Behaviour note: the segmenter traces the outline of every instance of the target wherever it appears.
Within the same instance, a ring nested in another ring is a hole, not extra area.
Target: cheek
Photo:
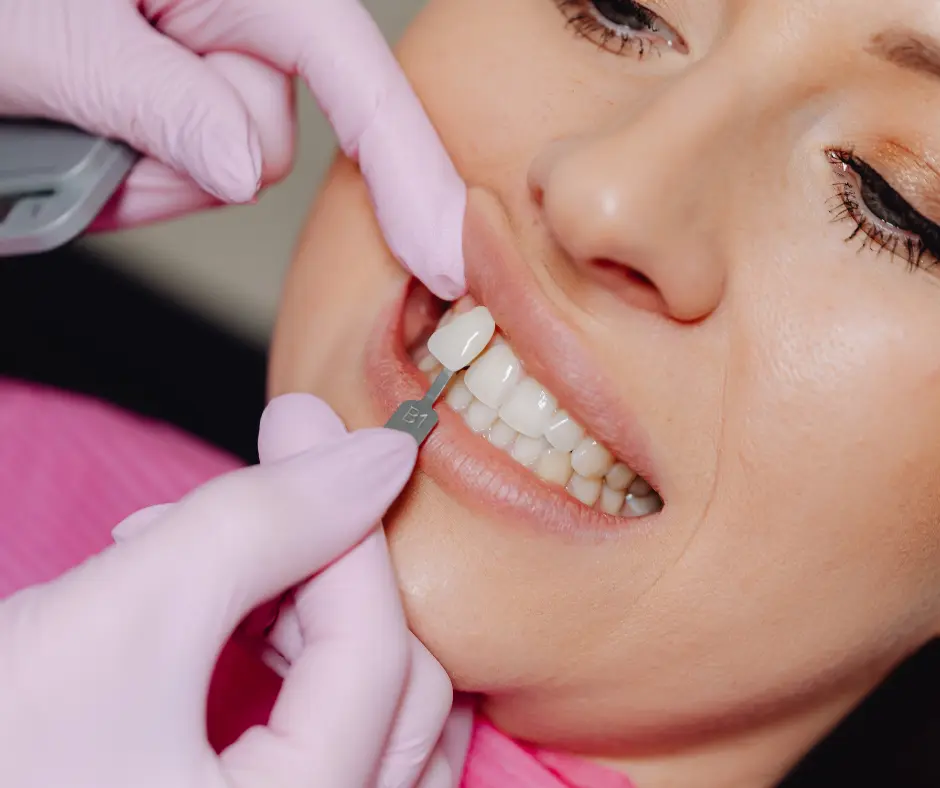
[[[637,90],[623,76],[623,59],[604,54],[566,29],[564,17],[550,0],[473,0],[433,0],[408,30],[396,51],[462,175],[473,184],[494,187],[508,203],[526,194],[526,175],[531,161],[552,141],[596,129],[598,124],[623,114],[625,101]]]
[[[737,512],[755,514],[751,522],[735,522],[736,533],[726,535],[747,560],[753,589],[773,591],[783,616],[816,616],[816,624],[802,624],[804,632],[823,626],[855,639],[927,624],[910,617],[923,612],[924,586],[938,562],[937,481],[940,463],[940,363],[940,353],[929,339],[940,327],[937,293],[928,283],[902,280],[906,273],[875,257],[851,262],[886,268],[873,271],[838,270],[830,281],[819,275],[775,286],[777,308],[773,313],[744,310],[729,336],[749,339],[732,343],[724,412],[723,456],[717,485]]]

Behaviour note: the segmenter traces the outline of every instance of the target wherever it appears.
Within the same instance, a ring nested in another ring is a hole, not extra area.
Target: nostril
[[[631,281],[636,284],[644,287],[653,289],[655,286],[651,279],[638,270],[628,267],[624,269],[624,275]]]
[[[544,199],[545,195],[544,188],[539,185],[533,185],[529,188],[531,189],[532,198],[536,206],[541,209],[544,208]]]
[[[596,259],[592,261],[594,266],[600,269],[625,278],[633,284],[646,288],[656,289],[653,281],[647,276],[637,269],[609,259]]]
[[[611,259],[598,258],[591,261],[591,266],[600,276],[601,280],[605,281],[610,292],[615,293],[624,301],[638,308],[653,312],[663,312],[666,306],[659,288],[651,278],[638,269]]]

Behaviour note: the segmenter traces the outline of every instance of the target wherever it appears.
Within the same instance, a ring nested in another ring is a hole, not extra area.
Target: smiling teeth
[[[521,379],[523,374],[521,364],[507,344],[494,345],[475,361],[465,375],[464,384],[474,397],[490,407],[499,408],[505,403],[513,389]]]
[[[444,402],[461,417],[471,430],[533,472],[545,482],[565,488],[570,495],[585,505],[611,515],[635,518],[655,513],[662,508],[662,500],[646,481],[613,455],[603,444],[587,435],[584,429],[563,409],[558,408],[557,399],[535,379],[526,375],[522,363],[497,330],[483,353],[463,372],[457,374],[446,391]],[[432,381],[443,368],[435,357],[455,351],[434,346],[435,356],[424,343],[411,355],[419,369]],[[439,327],[452,324],[455,314],[452,309],[439,320]],[[479,315],[473,317],[481,321],[481,333],[487,329]]]

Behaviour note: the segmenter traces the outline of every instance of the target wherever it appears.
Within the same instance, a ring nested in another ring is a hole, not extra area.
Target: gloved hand
[[[11,788],[216,788],[399,787],[452,788],[468,741],[468,718],[455,717],[441,738],[453,695],[445,673],[427,653],[416,650],[405,623],[382,532],[375,525],[406,482],[417,454],[413,440],[387,430],[367,430],[347,435],[333,413],[312,396],[292,395],[272,402],[262,421],[260,443],[266,462],[211,482],[178,503],[138,512],[115,530],[118,544],[51,583],[24,590],[0,603],[0,744],[4,786]],[[224,642],[249,609],[313,575],[295,595],[303,642],[279,694],[268,726],[251,729],[218,756],[208,746],[205,726],[206,696],[212,669]]]
[[[249,202],[262,184],[283,176],[289,168],[293,144],[293,102],[288,76],[301,75],[325,111],[346,154],[357,160],[371,191],[384,235],[396,257],[438,296],[451,301],[463,293],[462,230],[466,191],[437,135],[375,23],[357,0],[3,0],[0,4],[0,115],[20,115],[65,121],[103,135],[122,139],[152,158],[141,162],[97,226],[124,226],[179,215],[211,204],[210,194],[224,202]]]

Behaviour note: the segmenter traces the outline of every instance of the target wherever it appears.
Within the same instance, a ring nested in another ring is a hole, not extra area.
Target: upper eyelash
[[[877,217],[871,217],[860,191],[859,185],[852,183],[852,179],[861,180],[858,168],[870,169],[849,150],[831,149],[826,154],[839,179],[833,184],[836,192],[832,200],[838,200],[838,204],[829,209],[834,221],[850,220],[856,227],[845,241],[852,241],[861,234],[865,235],[861,248],[870,248],[878,252],[887,251],[892,255],[906,260],[911,270],[932,268],[940,262],[940,256],[921,234],[928,231],[940,241],[940,227],[924,217],[886,183],[885,187],[892,191],[912,215],[912,219],[925,226],[925,230],[907,230],[893,225]]]
[[[597,44],[599,48],[618,54],[623,54],[629,47],[640,60],[651,52],[660,54],[660,45],[654,41],[637,34],[628,34],[618,31],[602,22],[592,10],[594,4],[589,0],[554,0],[567,19],[567,24],[580,36]],[[637,3],[637,13],[649,16],[651,22],[657,16]]]

